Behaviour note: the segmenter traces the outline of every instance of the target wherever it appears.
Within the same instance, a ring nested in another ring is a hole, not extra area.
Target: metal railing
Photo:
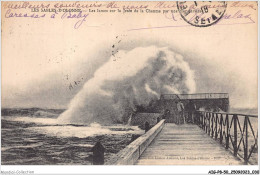
[[[215,112],[199,111],[195,111],[195,123],[201,128],[210,136],[216,140],[221,144],[227,149],[229,149],[233,152],[234,156],[238,156],[243,159],[245,164],[249,163],[254,164],[257,162],[258,142],[258,116],[254,115],[239,114],[227,113]]]
[[[178,94],[179,98],[182,99],[218,99],[229,98],[229,94],[227,93],[199,93],[195,94]]]
[[[227,93],[198,93],[194,94],[163,94],[161,95],[161,99],[218,99],[229,98],[229,94]]]

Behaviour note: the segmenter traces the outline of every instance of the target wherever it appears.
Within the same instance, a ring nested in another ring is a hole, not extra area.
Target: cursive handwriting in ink
[[[89,14],[83,14],[82,12],[74,13],[69,12],[65,12],[61,17],[61,19],[81,19],[75,23],[74,28],[77,29],[82,25],[85,20],[86,22],[86,18],[87,18]]]
[[[38,9],[43,8],[47,9],[45,8],[50,8],[51,4],[50,3],[46,3],[36,4],[32,2],[15,2],[17,3],[9,2],[5,2],[7,3],[3,3],[2,5],[4,9]]]
[[[244,14],[240,11],[242,10],[237,11],[235,14],[224,14],[222,18],[223,20],[236,19],[247,19],[251,21],[253,23],[254,23],[256,22],[252,19],[251,14]]]
[[[257,9],[257,3],[251,2],[242,2],[236,1],[238,2],[234,2],[229,6],[232,7],[239,8],[243,8],[247,7],[252,9],[255,10]]]
[[[40,15],[33,13],[32,14],[26,13],[14,13],[10,10],[12,9],[8,9],[5,14],[5,18],[14,18],[19,17],[17,18],[21,17],[36,18],[44,18],[45,16],[45,14],[41,15]]]
[[[232,14],[225,13],[222,18],[221,20],[233,20],[231,19],[236,20],[245,19],[251,22],[251,23],[255,23],[255,22],[252,18],[251,14],[245,14],[241,12],[243,11],[239,10],[234,13]],[[166,13],[168,14],[164,14],[165,18],[170,20],[172,21],[176,21],[183,20],[180,17],[180,15],[175,13]],[[198,14],[196,13],[193,14],[195,15],[193,16],[188,20],[191,21],[189,20],[194,20],[194,17],[195,16]],[[242,22],[241,23],[242,25]]]

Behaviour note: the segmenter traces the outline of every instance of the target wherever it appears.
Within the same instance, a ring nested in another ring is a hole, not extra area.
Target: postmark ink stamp
[[[217,23],[222,17],[224,14],[226,10],[227,4],[225,1],[183,1],[181,2],[177,2],[177,7],[179,12],[181,16],[185,21],[193,26],[198,27],[207,27]]]

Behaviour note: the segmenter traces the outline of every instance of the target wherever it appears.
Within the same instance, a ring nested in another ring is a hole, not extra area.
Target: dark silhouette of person
[[[164,119],[168,119],[169,118],[170,110],[166,109],[164,112],[164,113],[162,117]]]
[[[194,123],[194,116],[196,109],[196,107],[194,103],[190,100],[188,104],[186,105],[186,109],[188,113],[187,119],[187,123]]]
[[[182,102],[180,101],[175,102],[177,103],[177,109],[178,113],[177,118],[177,124],[183,124],[184,122],[184,106]]]

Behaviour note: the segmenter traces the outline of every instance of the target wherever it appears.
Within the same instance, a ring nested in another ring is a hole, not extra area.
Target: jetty
[[[105,161],[105,165],[238,165],[247,164],[258,165],[258,130],[257,125],[258,115],[241,114],[225,112],[201,111],[200,110],[184,111],[183,115],[192,115],[192,120],[188,121],[184,120],[182,124],[175,121],[179,114],[176,110],[176,100],[183,103],[196,105],[205,106],[210,105],[211,106],[217,104],[217,108],[228,110],[229,101],[227,94],[213,94],[179,95],[174,94],[170,95],[163,95],[157,104],[159,104],[164,107],[163,110],[168,112],[161,115],[154,115],[142,113],[142,115],[138,114],[138,121],[144,126],[146,133],[137,138],[126,147],[110,159]],[[132,121],[135,122],[134,116]]]
[[[171,123],[166,123],[162,130],[154,140],[146,149],[141,155],[135,164],[140,165],[238,165],[243,163],[240,160],[236,158],[230,153],[225,150],[221,145],[217,144],[216,145],[216,141],[207,136],[207,134],[200,129],[194,125],[185,125],[177,126]]]

